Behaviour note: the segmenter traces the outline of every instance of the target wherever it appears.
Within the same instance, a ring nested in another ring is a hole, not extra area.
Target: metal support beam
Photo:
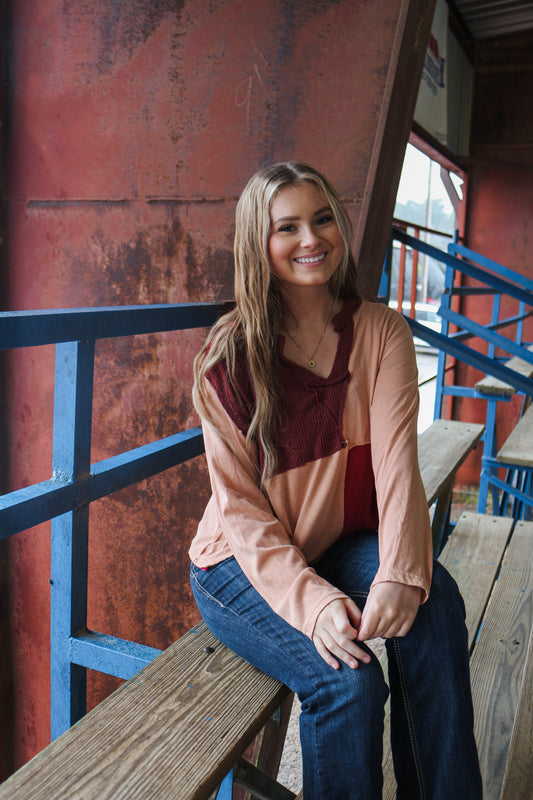
[[[70,637],[77,630],[86,627],[87,611],[87,579],[89,510],[86,506],[74,511],[70,511],[52,520],[51,563],[51,732],[53,740],[84,714],[86,706],[86,670],[70,662],[69,651]],[[89,473],[90,459],[94,361],[94,342],[70,342],[56,345],[56,363],[54,411],[53,474],[64,481],[72,482]]]

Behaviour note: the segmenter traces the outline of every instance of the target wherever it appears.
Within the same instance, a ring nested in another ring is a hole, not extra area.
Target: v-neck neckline
[[[299,373],[306,385],[326,385],[337,381],[345,377],[347,370],[353,336],[353,315],[361,303],[360,299],[349,299],[344,302],[341,308],[331,320],[335,331],[338,335],[337,348],[332,368],[328,376],[324,377],[314,372],[309,368],[286,357],[283,352],[286,337],[281,333],[278,338],[278,350],[281,361]]]

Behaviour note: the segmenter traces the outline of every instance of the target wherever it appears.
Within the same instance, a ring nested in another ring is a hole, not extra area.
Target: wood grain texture
[[[498,453],[497,458],[498,461],[509,464],[515,464],[527,467],[533,467],[533,405],[531,405],[520,419]]]
[[[439,559],[453,576],[457,582],[465,603],[467,628],[471,648],[479,626],[483,613],[488,603],[505,550],[512,526],[512,520],[464,512],[459,520]],[[389,741],[387,736],[384,749],[384,800],[396,800],[396,786]]]
[[[471,659],[471,674],[475,714],[475,729],[484,784],[484,800],[499,800],[512,730],[522,684],[525,661],[533,619],[533,522],[518,522],[513,534],[483,620],[483,625]]]
[[[457,470],[480,439],[484,429],[483,424],[468,423],[443,420],[434,420],[431,426],[420,435],[418,441],[418,448],[419,462],[428,501],[428,506],[432,504],[442,492],[453,478]]]
[[[457,582],[465,603],[469,645],[471,650],[503,558],[506,546],[510,536],[513,523],[512,519],[465,512],[461,516],[439,559]]]
[[[507,763],[500,800],[531,800],[533,796],[533,653],[533,633],[530,638],[519,701],[518,709],[512,734]]]
[[[475,384],[475,389],[481,393],[493,395],[511,396],[516,393],[516,389],[512,386],[498,379],[491,375],[487,375]],[[515,356],[504,365],[509,368],[526,377],[531,377],[533,374],[533,364]],[[533,346],[530,346],[526,349],[533,351]]]
[[[278,682],[246,663],[223,645],[201,624],[181,638],[150,664],[0,786],[0,800],[88,800],[150,800],[154,798],[178,798],[182,800],[205,800],[289,691]],[[213,648],[213,653],[205,653],[203,648]]]

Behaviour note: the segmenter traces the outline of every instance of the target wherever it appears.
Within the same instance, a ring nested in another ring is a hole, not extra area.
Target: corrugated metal
[[[474,38],[479,39],[505,35],[533,28],[533,1],[529,0],[455,0],[454,4]]]

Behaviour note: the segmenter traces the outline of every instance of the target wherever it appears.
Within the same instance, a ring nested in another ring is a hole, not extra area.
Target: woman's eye
[[[295,226],[291,224],[285,224],[278,229],[279,232],[292,232],[295,230]]]
[[[319,225],[323,225],[331,223],[333,219],[333,215],[329,214],[326,214],[317,219],[317,224]]]

